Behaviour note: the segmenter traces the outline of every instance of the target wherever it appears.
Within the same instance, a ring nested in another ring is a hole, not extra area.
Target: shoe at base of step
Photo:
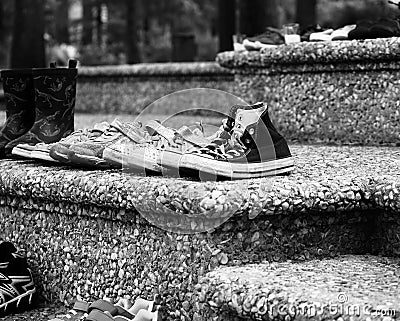
[[[89,314],[85,320],[90,321],[165,321],[165,315],[163,309],[158,309],[154,311],[150,311],[145,309],[141,309],[131,318],[121,315],[112,315],[109,311],[92,310]]]
[[[128,300],[121,299],[114,305],[109,301],[100,299],[91,303],[80,301],[75,302],[74,307],[65,314],[58,315],[49,321],[86,320],[102,320],[105,315],[105,319],[113,318],[117,318],[117,320],[139,320],[134,318],[139,314],[143,316],[143,312],[139,313],[141,311],[147,311],[147,315],[151,315],[153,318],[155,313],[160,307],[155,297],[155,301],[151,301],[140,298],[136,299],[132,307]]]
[[[32,306],[36,289],[31,271],[28,266],[26,259],[16,251],[15,247],[10,242],[0,243],[0,316],[3,316],[7,314],[20,312],[25,310]]]

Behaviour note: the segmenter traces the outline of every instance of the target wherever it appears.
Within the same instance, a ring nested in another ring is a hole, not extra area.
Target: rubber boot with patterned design
[[[6,100],[6,121],[0,132],[0,158],[5,158],[5,147],[10,141],[14,140],[28,132],[34,123],[35,115],[34,93],[32,73],[32,69],[15,69],[13,70],[5,70],[1,71],[1,76],[3,84],[4,93]]]
[[[29,132],[17,139],[9,143],[6,147],[6,152],[12,150],[12,154],[24,157],[30,157],[31,148],[26,148],[26,146],[35,145],[39,143],[45,143],[47,144],[56,142],[72,133],[74,129],[74,111],[76,95],[77,64],[77,60],[70,60],[68,68],[33,69],[33,78],[35,93],[35,105],[36,117],[33,125]]]

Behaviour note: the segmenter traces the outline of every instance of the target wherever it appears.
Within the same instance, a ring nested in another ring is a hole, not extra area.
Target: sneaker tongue
[[[235,125],[233,130],[237,136],[242,136],[247,128],[252,125],[258,123],[263,113],[267,110],[267,106],[262,103],[258,103],[251,106],[245,106],[245,108],[237,110],[235,120]]]
[[[264,107],[264,103],[263,102],[259,102],[252,105],[235,105],[230,108],[230,111],[225,125],[224,123],[224,127],[226,131],[229,131],[233,129],[237,116],[238,110],[253,110],[258,109]]]
[[[149,134],[153,136],[158,134],[162,136],[166,139],[172,144],[175,139],[177,134],[181,136],[184,140],[194,145],[199,146],[205,146],[210,142],[204,136],[197,134],[188,127],[187,126],[183,126],[177,130],[172,129],[166,127],[160,123],[156,121],[149,121],[146,125],[146,129],[148,130]],[[201,135],[203,133],[200,131]]]

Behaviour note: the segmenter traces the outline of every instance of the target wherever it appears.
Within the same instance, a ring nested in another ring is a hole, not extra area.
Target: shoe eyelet
[[[256,132],[255,131],[254,128],[250,128],[249,130],[249,134],[252,135]]]

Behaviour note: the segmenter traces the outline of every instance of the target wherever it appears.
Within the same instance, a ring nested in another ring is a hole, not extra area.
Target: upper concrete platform
[[[394,37],[392,38],[371,39],[362,41],[356,40],[337,41],[325,42],[304,42],[286,45],[281,45],[274,48],[267,48],[260,51],[224,52],[217,55],[217,61],[221,66],[229,68],[262,68],[266,70],[269,68],[278,68],[283,65],[282,69],[294,70],[295,65],[314,65],[318,69],[329,69],[336,65],[336,69],[346,68],[349,69],[365,66],[366,62],[371,67],[388,66],[399,67],[400,54],[400,38]]]

